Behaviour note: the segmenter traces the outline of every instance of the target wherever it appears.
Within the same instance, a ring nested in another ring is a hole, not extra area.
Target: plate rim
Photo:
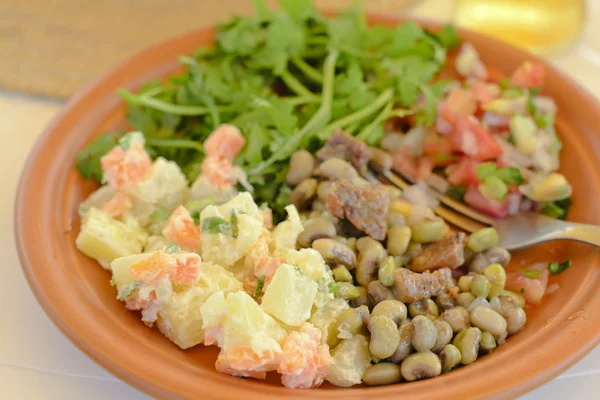
[[[23,218],[26,213],[22,206],[22,201],[28,191],[27,184],[34,170],[33,166],[47,139],[60,125],[64,118],[72,113],[76,107],[113,77],[127,70],[128,66],[162,49],[174,46],[182,41],[207,35],[214,36],[214,27],[203,27],[153,45],[133,55],[121,63],[111,68],[105,73],[81,90],[69,100],[37,139],[25,162],[18,185],[14,210],[14,232],[18,256],[26,279],[37,301],[56,327],[80,350],[111,374],[144,392],[162,398],[168,398],[179,395],[146,380],[131,370],[124,369],[100,351],[85,338],[76,334],[53,304],[49,297],[44,295],[44,291],[29,260],[27,246],[25,242]],[[579,360],[600,343],[600,328],[598,328],[595,339],[588,340],[570,355],[557,361],[553,365],[545,366],[530,379],[503,386],[497,386],[495,390],[483,394],[496,398],[511,398],[529,391],[545,383],[565,370]],[[600,113],[600,104],[585,88],[552,65],[520,49],[484,35],[463,29],[459,29],[459,36],[468,35],[482,37],[500,47],[517,53],[520,57],[540,61],[576,90],[590,102],[594,104],[594,108]],[[394,394],[394,386],[383,388],[355,389],[337,389],[333,391],[320,391],[319,396],[330,398],[338,397],[351,398],[368,394],[377,398]],[[402,16],[367,13],[368,21],[376,21],[388,24],[396,24],[408,19]],[[417,18],[410,18],[420,25],[441,27],[443,23]],[[297,398],[305,397],[293,391],[287,391],[286,396]],[[166,65],[169,61],[164,59],[160,65]]]

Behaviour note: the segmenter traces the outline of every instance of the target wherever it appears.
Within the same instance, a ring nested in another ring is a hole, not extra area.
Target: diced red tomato
[[[462,157],[459,162],[452,166],[452,169],[448,177],[448,182],[454,185],[468,186],[473,185],[476,187],[481,182],[478,178],[476,169],[479,163],[467,157]]]
[[[494,66],[489,66],[488,64],[487,69],[488,74],[486,79],[490,82],[497,82],[504,78],[505,76],[504,72],[499,68]]]
[[[452,147],[450,141],[447,137],[438,135],[434,132],[430,132],[425,139],[424,154],[430,157],[434,160],[436,165],[441,166],[446,166],[451,164],[455,161],[455,157],[452,154]]]
[[[518,67],[511,77],[511,83],[516,86],[527,88],[541,87],[543,84],[545,76],[545,71],[543,65],[540,63],[534,63],[527,61]]]
[[[420,158],[417,163],[417,174],[416,181],[419,182],[426,181],[430,177],[435,166],[435,161],[431,158],[426,156]]]
[[[418,166],[417,161],[411,156],[406,148],[401,148],[392,154],[392,165],[394,170],[395,170],[411,181],[416,181],[418,174]]]
[[[484,129],[476,118],[472,116],[458,119],[454,129],[449,136],[453,149],[466,155],[478,161],[484,161],[494,159],[502,153],[502,149],[496,142],[489,132]]]
[[[539,304],[543,297],[547,287],[549,274],[546,264],[538,264],[519,270],[508,272],[505,287],[506,289],[523,295],[528,303],[535,304]],[[534,271],[540,274],[535,278],[528,278],[525,274]]]
[[[473,207],[494,217],[503,218],[507,216],[508,212],[508,204],[506,200],[503,202],[493,199],[489,199],[483,196],[479,191],[476,185],[470,185],[467,190],[464,197],[465,202]]]
[[[246,141],[240,132],[239,129],[232,125],[226,124],[222,124],[204,141],[204,146],[207,156],[226,158],[232,162],[244,146]]]
[[[496,98],[500,95],[500,90],[499,86],[491,84],[487,82],[480,80],[476,80],[471,86],[471,91],[472,95],[477,102],[482,103],[486,103]]]

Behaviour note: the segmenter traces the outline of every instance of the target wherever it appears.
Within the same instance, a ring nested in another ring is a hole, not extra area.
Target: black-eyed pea
[[[362,286],[367,286],[369,283],[377,278],[377,271],[382,264],[386,261],[388,256],[387,253],[380,242],[374,240],[361,242],[362,238],[357,241],[357,248],[359,251],[359,256],[355,276],[357,283]]]
[[[456,305],[455,301],[454,300],[449,294],[444,293],[439,295],[436,298],[436,305],[438,306],[438,310],[443,312],[450,309],[455,307]]]
[[[290,203],[294,205],[298,210],[303,210],[307,208],[310,203],[316,195],[317,188],[318,184],[317,180],[312,178],[308,178],[299,183],[292,191],[290,195]]]
[[[393,355],[397,348],[400,342],[400,335],[397,326],[390,318],[383,316],[370,317],[368,326],[371,336],[369,347],[371,354],[381,359],[387,358]]]
[[[399,329],[400,341],[398,346],[395,352],[390,358],[391,361],[395,363],[399,363],[403,360],[410,354],[414,351],[412,344],[412,339],[414,332],[414,328],[411,321],[403,320]]]
[[[415,317],[412,321],[414,332],[412,339],[413,348],[420,352],[430,351],[436,344],[438,333],[434,323],[427,317],[420,315]]]
[[[395,300],[396,298],[391,288],[384,286],[377,280],[370,282],[367,286],[367,296],[369,300],[369,304],[373,307],[377,304],[385,300]]]
[[[312,218],[303,223],[304,231],[298,235],[298,243],[303,247],[310,247],[315,240],[323,238],[334,238],[336,235],[336,230],[335,226],[331,222],[326,219],[322,218]]]
[[[401,370],[400,366],[393,363],[385,362],[381,362],[374,365],[369,366],[365,371],[363,375],[363,381],[366,385],[375,386],[387,385],[399,382],[402,378]]]
[[[353,279],[352,275],[346,267],[342,265],[341,265],[332,269],[332,273],[335,281],[338,282],[347,282],[352,283]]]
[[[296,185],[303,181],[311,177],[315,165],[315,161],[311,153],[305,150],[300,150],[295,152],[294,152],[290,158],[290,163],[288,171],[286,178],[287,182],[292,185]]]
[[[505,317],[507,324],[507,331],[508,335],[512,335],[518,332],[523,329],[526,323],[527,319],[526,313],[522,308],[518,307],[508,308],[505,312]]]
[[[324,204],[327,204],[329,194],[333,188],[333,187],[335,183],[333,182],[327,181],[323,181],[319,183],[317,190],[317,196],[320,201]]]
[[[452,339],[453,335],[453,331],[451,327],[447,322],[442,320],[439,320],[434,322],[437,332],[437,338],[435,344],[430,351],[437,353],[443,349],[447,344],[449,344]]]
[[[401,365],[401,371],[403,378],[407,381],[413,381],[421,379],[431,378],[440,375],[442,367],[440,360],[437,355],[429,351],[424,352],[420,352],[409,355],[406,359],[404,359]]]
[[[471,250],[477,253],[486,251],[496,246],[499,241],[499,237],[496,229],[492,227],[488,227],[475,232],[468,237],[466,245]]]
[[[328,265],[344,265],[349,269],[353,269],[357,263],[356,255],[348,246],[334,239],[324,238],[315,240],[312,244],[312,248],[318,251]]]
[[[395,225],[390,227],[387,234],[387,249],[390,254],[394,256],[401,256],[405,254],[411,239],[411,229],[406,226]]]
[[[484,253],[486,259],[489,261],[488,264],[492,264],[497,263],[504,267],[508,266],[511,259],[511,254],[505,248],[495,247],[488,250]]]
[[[330,158],[321,164],[318,169],[319,174],[324,177],[330,180],[349,179],[351,180],[359,177],[359,175],[355,168],[349,163],[347,161],[337,158]]]
[[[406,217],[401,213],[397,211],[390,210],[388,213],[387,218],[388,226],[392,227],[397,226],[405,226],[406,224]],[[389,231],[388,233],[388,238],[389,236]]]
[[[473,325],[479,328],[483,331],[487,331],[496,336],[500,336],[507,331],[507,321],[498,313],[491,308],[483,306],[478,306],[473,309],[470,314],[470,320]]]
[[[378,277],[380,282],[385,286],[389,287],[393,285],[394,281],[394,272],[396,268],[396,265],[394,261],[394,257],[389,256],[386,261],[381,264],[378,270]]]
[[[478,328],[472,327],[466,329],[463,336],[459,347],[462,356],[461,359],[461,363],[465,365],[471,364],[476,361],[479,351],[481,339],[481,330]]]
[[[480,346],[481,350],[482,350],[488,353],[495,349],[497,345],[494,337],[491,333],[487,331],[483,331],[481,335],[481,341]]]
[[[455,367],[460,364],[462,356],[458,348],[452,344],[448,344],[441,350],[439,356],[442,366],[442,372],[448,372]]]
[[[332,285],[335,298],[341,298],[347,300],[354,300],[360,296],[360,292],[357,287],[352,284],[348,282],[340,282],[332,284]]]
[[[428,316],[435,316],[435,317],[439,316],[439,310],[436,304],[433,300],[429,299],[424,300],[419,302],[410,303],[408,308],[410,316],[414,318],[419,315]]]
[[[466,309],[475,301],[475,296],[472,294],[468,292],[463,292],[465,293],[459,293],[456,299],[457,304],[462,307]]]
[[[490,281],[491,285],[489,293],[489,297],[498,296],[504,289],[506,282],[506,272],[503,266],[497,263],[495,263],[486,267],[483,271],[483,275]]]
[[[356,298],[350,301],[350,306],[355,308],[358,307],[363,306],[368,307],[369,304],[368,293],[366,288],[359,286],[355,287],[357,288],[359,292],[359,296]]]
[[[473,276],[468,275],[464,275],[459,278],[458,283],[457,285],[461,292],[470,292],[470,286],[473,279]]]
[[[460,306],[458,306],[451,309],[447,310],[443,313],[443,320],[447,322],[450,326],[454,333],[458,333],[469,327],[469,315],[466,309]]]
[[[474,296],[479,297],[487,298],[490,293],[492,286],[489,280],[485,276],[481,275],[476,275],[472,280],[470,286],[470,291]]]
[[[380,316],[385,316],[391,319],[400,327],[401,322],[406,319],[407,315],[407,309],[405,305],[401,302],[397,300],[385,300],[375,305],[371,313],[371,317]]]

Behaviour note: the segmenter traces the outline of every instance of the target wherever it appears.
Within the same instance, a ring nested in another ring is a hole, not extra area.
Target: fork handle
[[[559,239],[573,240],[590,244],[600,247],[600,226],[578,223],[560,221],[561,229],[547,235],[548,240]]]

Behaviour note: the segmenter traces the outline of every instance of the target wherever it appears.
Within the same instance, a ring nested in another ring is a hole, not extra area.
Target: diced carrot
[[[227,124],[222,124],[204,141],[204,146],[207,156],[212,157],[221,157],[233,161],[244,146],[246,141],[237,127]]]

